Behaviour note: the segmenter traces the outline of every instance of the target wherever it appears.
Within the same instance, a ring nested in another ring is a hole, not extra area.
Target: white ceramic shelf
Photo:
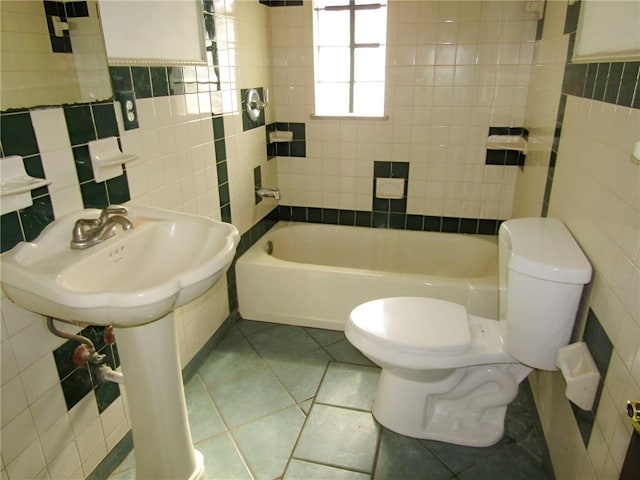
[[[293,142],[293,132],[289,131],[274,131],[269,133],[269,143],[288,142]]]
[[[491,135],[487,138],[486,147],[493,150],[509,150],[518,151],[526,154],[528,143],[526,139],[518,135]]]
[[[94,174],[95,182],[101,182],[122,175],[122,165],[138,158],[137,154],[125,154],[120,150],[116,136],[89,142],[89,150]]]
[[[33,203],[31,196],[31,191],[45,186],[51,184],[50,180],[40,178],[32,177],[26,174],[22,157],[17,155],[0,158],[0,175],[2,179],[0,182],[0,198],[1,196],[0,208],[1,214],[7,213],[31,206]]]

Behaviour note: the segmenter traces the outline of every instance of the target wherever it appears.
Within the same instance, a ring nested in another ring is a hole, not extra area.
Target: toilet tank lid
[[[586,257],[565,225],[557,219],[547,217],[543,218],[522,218],[510,220],[503,222],[500,228],[500,241],[510,242],[511,248],[511,254],[508,268],[526,275],[559,283],[574,284],[587,284],[591,278],[592,269]]]

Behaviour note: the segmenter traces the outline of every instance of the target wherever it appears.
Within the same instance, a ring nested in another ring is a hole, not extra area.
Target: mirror
[[[119,0],[99,0],[100,14],[109,65],[206,65],[206,57],[203,41],[202,0],[159,0],[152,2],[135,2]]]
[[[572,63],[636,61],[640,60],[640,36],[638,32],[638,21],[640,17],[640,2],[620,1],[608,1],[608,2],[585,0],[580,6],[580,13]]]
[[[37,1],[1,0],[0,5],[0,41],[3,49],[0,58],[0,83],[2,87],[0,106],[2,111],[10,109],[89,102],[110,99],[112,95],[104,43],[95,0],[67,2],[57,1]]]

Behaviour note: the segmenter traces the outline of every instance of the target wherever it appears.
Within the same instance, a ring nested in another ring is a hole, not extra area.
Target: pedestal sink
[[[88,325],[113,325],[116,329],[117,344],[125,380],[136,455],[136,478],[155,480],[199,479],[204,477],[203,457],[193,446],[189,431],[173,316],[174,309],[191,301],[205,292],[219,280],[231,263],[239,240],[238,230],[232,225],[201,217],[148,207],[128,205],[128,218],[135,227],[85,250],[72,250],[69,244],[74,223],[80,218],[97,218],[101,211],[89,209],[72,213],[54,221],[32,243],[23,242],[1,256],[2,285],[7,297],[22,308],[64,321]]]

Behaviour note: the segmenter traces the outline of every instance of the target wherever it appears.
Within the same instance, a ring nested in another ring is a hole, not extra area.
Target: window
[[[321,116],[384,116],[384,108],[387,0],[314,0],[314,44],[315,114]]]

